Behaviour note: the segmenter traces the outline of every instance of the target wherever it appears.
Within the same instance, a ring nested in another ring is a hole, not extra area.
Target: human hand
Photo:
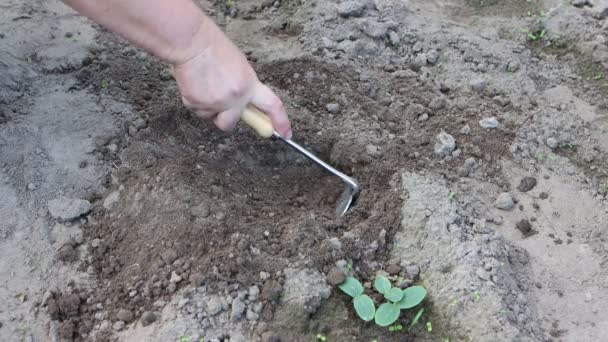
[[[259,81],[255,72],[242,53],[223,33],[211,20],[207,19],[199,31],[201,38],[194,37],[191,45],[183,52],[179,54],[184,59],[173,64],[173,72],[182,96],[182,100],[185,106],[194,111],[198,117],[213,120],[216,126],[222,130],[227,131],[231,130],[236,126],[245,107],[250,104],[258,108],[269,116],[276,131],[283,137],[290,138],[291,134],[290,124],[283,103],[279,98],[270,88]]]

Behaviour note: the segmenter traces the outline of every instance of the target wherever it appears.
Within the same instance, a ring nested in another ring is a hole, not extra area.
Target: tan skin
[[[79,12],[171,65],[176,80],[182,96],[183,103],[200,117],[211,120],[222,130],[229,131],[236,126],[245,107],[250,104],[260,109],[269,115],[276,131],[284,137],[291,137],[291,128],[283,103],[271,89],[259,81],[254,71],[243,54],[205,14],[190,0],[64,0],[64,2]]]

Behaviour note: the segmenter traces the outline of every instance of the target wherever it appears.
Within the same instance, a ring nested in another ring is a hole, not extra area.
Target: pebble
[[[525,219],[523,219],[516,223],[516,228],[522,232],[525,235],[529,234],[532,230],[532,227],[529,221]]]
[[[178,302],[177,306],[180,310],[182,308],[190,302],[191,301],[187,298],[183,298]]]
[[[141,323],[144,327],[149,325],[153,323],[157,320],[157,315],[150,311],[147,311],[143,313],[141,317]]]
[[[124,321],[122,322],[128,323],[132,321],[133,319],[133,314],[130,310],[124,309],[120,309],[117,314],[116,317],[119,321]]]
[[[193,272],[195,273],[191,273],[189,277],[190,284],[194,286],[194,287],[198,287],[202,285],[204,283],[205,279],[204,275],[202,273],[198,272]]]
[[[86,200],[80,199],[71,199],[64,197],[59,197],[48,202],[48,209],[51,216],[56,219],[62,221],[70,221],[75,219],[91,211],[92,207],[90,202]]]
[[[555,138],[551,137],[546,140],[546,144],[550,149],[554,149],[558,147],[558,140]]]
[[[178,256],[176,251],[174,249],[170,248],[161,253],[161,259],[167,264],[171,264],[176,260]]]
[[[470,82],[470,84],[469,84],[473,91],[478,92],[483,92],[487,86],[487,82],[483,79],[475,79]]]
[[[401,271],[401,267],[400,266],[395,264],[390,264],[386,269],[387,272],[391,275],[396,275]]]
[[[420,122],[424,122],[428,120],[429,119],[429,115],[426,113],[424,113],[419,116],[418,117],[418,121]]]
[[[509,61],[509,62],[507,65],[507,71],[510,72],[514,72],[518,71],[520,67],[520,63],[517,61]]]
[[[340,105],[336,103],[330,103],[326,105],[326,107],[327,111],[333,114],[339,113],[340,111]]]
[[[405,273],[408,279],[413,280],[415,280],[418,276],[420,272],[420,270],[419,266],[415,265],[410,265],[405,268]]]
[[[448,156],[454,151],[456,147],[456,143],[454,137],[444,132],[442,132],[436,137],[437,141],[434,147],[434,151],[436,155],[443,156]]]
[[[460,131],[461,134],[467,135],[471,133],[471,129],[469,125],[466,125],[462,127]]]
[[[222,305],[221,301],[217,298],[212,298],[207,304],[207,313],[212,316],[216,315],[222,311]]]
[[[499,194],[495,202],[495,207],[502,210],[511,210],[514,206],[515,203],[511,194],[507,192],[506,192]]]
[[[360,27],[363,32],[368,36],[375,39],[384,39],[388,34],[388,25],[384,23],[380,23],[376,21],[370,20],[363,20]]]
[[[248,299],[251,301],[256,301],[258,298],[260,291],[259,287],[257,286],[250,286],[248,290]]]
[[[270,278],[270,274],[266,272],[262,272],[264,271],[260,272],[260,280],[264,281]]]
[[[364,1],[350,0],[352,1],[346,1],[339,4],[337,10],[339,15],[343,17],[359,17],[364,13],[366,4]]]
[[[427,65],[427,58],[426,54],[422,53],[420,53],[415,57],[411,63],[411,68],[416,71]]]
[[[490,118],[485,118],[479,121],[479,123],[482,128],[486,128],[490,129],[497,128],[499,123],[495,117],[488,117]]]
[[[335,267],[333,267],[328,273],[326,278],[328,283],[333,286],[336,286],[344,282],[345,278],[345,275],[341,268]]]
[[[398,46],[400,43],[400,37],[397,33],[393,31],[389,31],[388,34],[389,40],[392,46]]]
[[[537,185],[537,181],[536,178],[532,177],[525,177],[521,179],[520,183],[517,188],[519,192],[527,192],[531,190]]]
[[[545,192],[541,192],[539,195],[539,198],[543,200],[547,199],[549,196],[549,194]]]
[[[442,109],[446,107],[447,103],[447,102],[445,98],[440,96],[433,99],[429,104],[429,108],[435,111],[441,110]]]
[[[237,321],[241,320],[246,309],[246,305],[239,299],[238,298],[233,300],[232,305],[231,311],[230,318],[233,321]]]
[[[124,321],[118,321],[114,323],[113,326],[112,326],[115,331],[122,331],[126,325]]]
[[[182,281],[182,277],[178,275],[175,271],[172,271],[171,274],[170,279],[170,283],[178,283]]]
[[[366,146],[366,151],[369,156],[374,157],[378,157],[383,156],[379,147],[375,145],[370,144]]]
[[[259,317],[259,315],[253,311],[251,310],[247,310],[246,315],[246,319],[250,321],[257,321]]]
[[[86,168],[88,164],[89,163],[85,160],[81,160],[78,165],[79,165],[79,168]]]
[[[576,7],[583,7],[590,4],[589,0],[572,0],[572,5]]]
[[[439,60],[440,56],[438,52],[434,49],[430,49],[432,50],[427,51],[426,55],[428,64],[432,65],[436,65]]]

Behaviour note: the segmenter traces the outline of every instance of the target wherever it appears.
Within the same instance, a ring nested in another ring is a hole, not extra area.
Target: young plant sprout
[[[381,327],[388,327],[394,324],[398,320],[401,310],[413,308],[422,302],[426,295],[426,290],[421,286],[413,286],[403,290],[397,287],[392,287],[390,280],[383,276],[377,276],[374,282],[374,288],[378,293],[382,294],[387,301],[379,306],[377,310],[375,303],[368,295],[364,294],[364,289],[360,282],[354,277],[347,277],[343,283],[337,286],[346,294],[353,298],[353,303],[355,311],[360,318],[367,322],[373,319],[376,324]],[[397,326],[389,328],[389,331],[395,331]],[[422,315],[422,309],[418,314]]]

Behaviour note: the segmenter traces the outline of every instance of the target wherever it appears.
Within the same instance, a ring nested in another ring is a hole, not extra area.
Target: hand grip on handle
[[[241,120],[245,122],[249,126],[257,132],[257,134],[264,138],[269,138],[273,136],[274,130],[271,120],[267,115],[258,109],[250,105],[245,108],[245,109],[241,115]]]

